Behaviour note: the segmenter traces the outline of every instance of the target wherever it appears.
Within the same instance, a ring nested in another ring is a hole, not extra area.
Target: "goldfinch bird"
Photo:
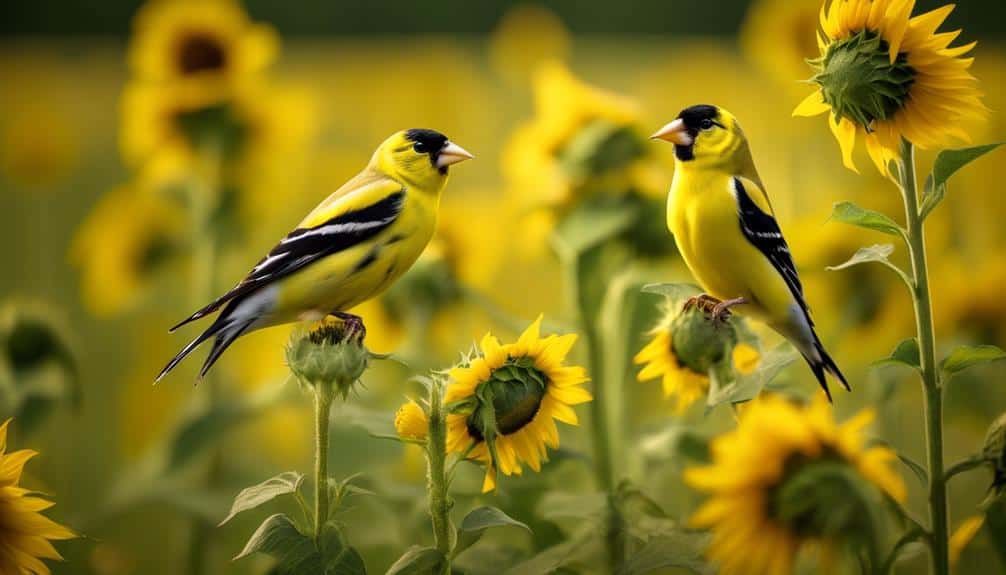
[[[474,157],[441,133],[425,129],[411,129],[394,134],[379,146],[365,169],[325,199],[286,236],[234,287],[175,326],[171,331],[220,309],[219,315],[205,331],[183,348],[156,377],[158,382],[200,344],[212,337],[214,343],[199,373],[201,379],[235,339],[254,330],[300,320],[319,319],[330,313],[353,323],[358,330],[364,327],[360,318],[344,312],[384,291],[412,266],[433,236],[441,192],[447,182],[449,166]]]
[[[804,357],[827,396],[832,400],[824,372],[830,372],[849,391],[849,385],[816,334],[798,273],[753,160],[748,142],[735,117],[724,109],[708,105],[696,105],[686,109],[651,137],[675,144],[675,169],[667,207],[667,223],[685,263],[706,292],[718,300],[710,309],[714,317],[722,317],[732,306],[739,305],[739,312],[764,322],[791,342]],[[699,296],[699,304],[709,303],[709,296]]]

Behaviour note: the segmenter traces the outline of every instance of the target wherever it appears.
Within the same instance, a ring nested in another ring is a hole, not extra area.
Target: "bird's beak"
[[[443,168],[466,160],[473,159],[473,155],[461,147],[449,141],[448,141],[440,151],[436,161],[437,168]]]
[[[664,140],[673,143],[677,145],[688,146],[693,143],[693,138],[688,134],[687,129],[682,119],[679,118],[667,124],[653,134],[650,138]]]

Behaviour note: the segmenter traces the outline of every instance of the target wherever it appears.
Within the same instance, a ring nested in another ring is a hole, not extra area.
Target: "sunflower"
[[[524,463],[537,472],[547,457],[547,447],[559,448],[559,435],[554,420],[573,425],[578,425],[578,418],[571,406],[590,401],[592,397],[581,385],[589,380],[584,367],[563,365],[565,358],[577,338],[576,334],[540,336],[541,315],[521,335],[516,343],[502,344],[491,334],[484,335],[477,355],[449,371],[450,383],[443,400],[452,409],[447,418],[447,451],[465,454],[488,465],[482,491],[487,492],[495,489],[496,481],[491,451],[496,453],[496,464],[505,475],[521,475]],[[486,436],[494,437],[493,446],[487,445]]]
[[[142,80],[159,83],[185,81],[219,80],[229,82],[238,80],[262,70],[274,59],[278,46],[278,37],[270,26],[250,22],[240,3],[232,0],[150,0],[138,11],[134,24],[134,31],[129,48],[128,59],[135,75]]]
[[[703,316],[703,312],[694,308],[689,312],[677,313],[678,306],[672,306],[673,311],[651,331],[651,341],[633,357],[635,364],[644,366],[637,375],[637,380],[641,382],[661,378],[664,396],[675,400],[676,411],[680,413],[708,392],[710,384],[709,370],[712,363],[721,362],[725,357],[721,350],[727,345],[729,351],[730,365],[737,374],[750,374],[756,369],[760,361],[760,352],[747,342],[737,341],[735,329],[731,325],[708,321]],[[718,357],[707,357],[711,349]],[[680,354],[683,350],[689,356],[683,359]]]
[[[39,513],[53,506],[51,502],[33,495],[32,491],[18,486],[25,463],[38,453],[31,450],[22,450],[6,453],[7,431],[10,419],[0,425],[0,572],[11,575],[48,575],[51,571],[41,559],[63,559],[49,541],[70,539],[77,536],[70,530]]]
[[[785,0],[758,0],[750,4],[739,38],[743,51],[764,73],[777,80],[784,86],[798,88],[799,84],[792,80],[805,73],[806,59],[817,56],[817,45],[808,31],[815,28],[819,12],[813,2]]]
[[[506,79],[515,84],[527,82],[538,63],[552,59],[562,61],[568,55],[570,42],[569,34],[562,21],[556,14],[544,6],[531,4],[518,4],[507,10],[498,23],[490,38],[489,49],[490,64],[494,70]]]
[[[427,414],[419,404],[415,401],[410,399],[397,410],[394,422],[394,426],[399,437],[411,440],[424,440],[427,436],[429,432],[429,423]]]
[[[823,36],[818,39],[821,57],[811,62],[818,72],[811,80],[819,88],[794,109],[794,115],[809,116],[830,112],[828,124],[841,147],[844,165],[855,172],[852,155],[857,135],[864,139],[871,159],[882,173],[886,173],[887,162],[896,156],[902,138],[921,148],[946,146],[954,140],[971,141],[968,135],[960,126],[960,120],[969,117],[982,117],[986,111],[975,79],[969,71],[974,58],[963,58],[976,45],[972,43],[950,48],[960,31],[935,33],[955,6],[948,5],[912,18],[914,0],[835,0],[822,6],[820,20]]]
[[[689,468],[685,473],[685,482],[712,497],[691,517],[691,525],[714,530],[708,555],[719,563],[723,575],[756,573],[789,574],[802,544],[820,543],[825,549],[829,545],[822,540],[821,512],[833,519],[841,516],[852,522],[863,520],[862,513],[848,513],[858,490],[838,489],[833,483],[817,482],[825,487],[820,491],[792,489],[810,474],[829,472],[850,473],[854,480],[868,486],[868,493],[883,493],[901,502],[906,496],[905,486],[888,464],[897,457],[891,450],[881,447],[864,447],[864,430],[874,415],[867,409],[843,424],[836,424],[827,401],[820,398],[808,406],[798,406],[779,396],[762,396],[743,409],[737,429],[714,439],[711,445],[712,462],[709,466]]]
[[[113,190],[104,196],[80,225],[72,241],[69,256],[71,263],[80,269],[82,297],[86,306],[97,316],[107,316],[127,310],[137,304],[152,286],[155,279],[171,260],[171,256],[182,248],[184,218],[179,208],[161,196],[136,189],[131,186],[123,186]]]

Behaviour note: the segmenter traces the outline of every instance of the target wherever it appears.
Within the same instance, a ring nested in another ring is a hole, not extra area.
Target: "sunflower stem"
[[[443,554],[444,559],[437,572],[445,575],[451,573],[451,527],[449,513],[451,505],[447,490],[448,484],[446,469],[446,415],[444,411],[442,397],[442,385],[440,381],[434,381],[429,387],[429,400],[430,406],[428,442],[426,447],[428,467],[428,501],[436,548]]]
[[[329,434],[329,422],[334,393],[331,384],[317,383],[315,387],[315,468],[314,486],[315,490],[314,505],[314,538],[317,545],[320,541],[323,529],[329,515],[328,462]]]
[[[192,227],[191,294],[192,301],[191,308],[197,309],[215,297],[215,272],[218,244],[212,221],[216,198],[220,185],[219,181],[222,159],[220,151],[216,146],[206,146],[200,150],[204,164],[209,168],[203,181],[198,185],[191,186],[189,197],[190,219]],[[213,525],[199,517],[195,517],[192,524],[188,558],[188,574],[201,575],[207,572],[210,549],[209,543]],[[213,446],[205,478],[205,486],[211,489],[215,486],[223,472],[223,454],[218,446]],[[204,410],[212,413],[222,400],[220,387],[211,371],[203,379],[203,386],[207,388]]]
[[[914,282],[912,292],[920,355],[920,366],[924,391],[927,458],[929,473],[929,507],[931,535],[930,540],[932,571],[933,575],[949,575],[948,536],[948,515],[943,456],[943,425],[942,388],[935,360],[935,342],[923,223],[920,215],[914,152],[914,146],[909,142],[903,139],[900,146],[901,161],[901,189],[905,208],[908,245]]]

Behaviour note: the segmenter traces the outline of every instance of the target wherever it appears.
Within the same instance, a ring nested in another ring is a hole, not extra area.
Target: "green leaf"
[[[595,205],[588,203],[582,203],[566,215],[559,223],[554,233],[553,242],[558,253],[573,255],[582,253],[627,229],[635,221],[637,214],[637,207],[624,203],[609,205]]]
[[[288,516],[280,513],[268,517],[253,534],[244,548],[233,560],[238,560],[255,553],[264,553],[275,558],[283,573],[295,572],[303,567],[305,563],[317,562],[317,553],[314,543],[310,538],[299,532]]]
[[[933,170],[933,177],[935,186],[938,187],[946,183],[950,177],[960,169],[983,155],[991,151],[1002,144],[1002,142],[995,143],[960,149],[946,150],[940,151],[935,160]]]
[[[871,365],[875,367],[880,367],[896,365],[901,365],[920,370],[920,354],[917,339],[913,337],[905,339],[898,343],[891,353],[889,357],[873,362]]]
[[[758,367],[754,372],[747,374],[735,374],[734,380],[725,384],[720,384],[720,378],[715,371],[711,371],[710,389],[707,398],[707,410],[725,403],[739,403],[751,400],[787,366],[795,361],[799,357],[796,351],[787,343],[783,343],[761,356]]]
[[[642,286],[641,291],[665,296],[675,302],[684,300],[690,297],[701,293],[701,289],[696,285],[688,283],[653,283]]]
[[[411,546],[388,570],[385,575],[429,575],[446,559],[440,551],[431,547]]]
[[[699,574],[716,573],[715,569],[704,560],[703,555],[704,549],[708,544],[710,537],[705,534],[682,531],[670,533],[651,537],[638,551],[619,566],[616,575],[641,575],[655,573],[676,568]]]
[[[455,556],[476,543],[482,536],[486,530],[492,527],[515,526],[520,527],[531,533],[531,529],[524,523],[512,518],[500,509],[488,506],[475,508],[465,516],[458,528],[457,535],[457,544],[453,552]]]
[[[922,202],[920,208],[920,219],[925,220],[932,211],[941,203],[945,196],[947,187],[946,184],[934,187],[933,175],[931,173],[927,178],[924,185]]]
[[[877,244],[861,248],[848,260],[840,265],[825,268],[830,271],[836,271],[848,268],[858,264],[869,262],[888,262],[888,258],[895,248],[892,244]]]
[[[956,348],[941,362],[940,367],[944,372],[951,376],[959,372],[978,364],[1005,359],[1006,359],[1006,352],[996,346],[990,345],[981,345],[977,346],[960,346]]]
[[[901,453],[896,451],[897,456],[902,463],[916,476],[922,486],[928,486],[928,473],[925,467],[920,464],[909,457]]]
[[[295,471],[288,471],[277,475],[251,487],[242,490],[235,499],[228,515],[219,525],[223,525],[232,519],[239,513],[259,506],[279,496],[296,492],[304,479],[304,475]]]
[[[844,223],[881,232],[889,235],[900,236],[903,232],[899,225],[889,217],[879,212],[863,208],[851,202],[841,202],[834,205],[831,219]]]

